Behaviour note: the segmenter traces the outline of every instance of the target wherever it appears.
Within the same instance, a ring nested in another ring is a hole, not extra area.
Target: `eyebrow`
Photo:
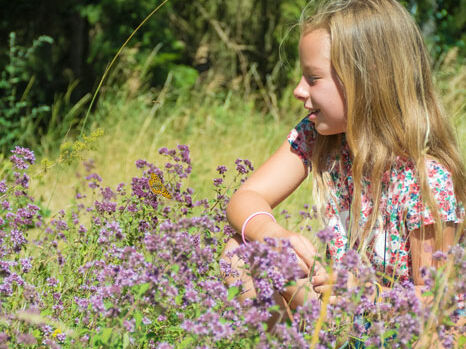
[[[321,68],[315,66],[311,66],[305,65],[306,66],[301,66],[302,73],[303,72],[315,74],[317,73],[318,74],[323,72]]]

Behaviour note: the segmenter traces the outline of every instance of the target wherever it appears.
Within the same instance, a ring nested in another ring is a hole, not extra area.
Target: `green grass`
[[[175,148],[177,144],[189,144],[194,169],[188,183],[195,191],[198,198],[214,197],[212,179],[218,176],[215,169],[219,165],[226,165],[229,169],[234,170],[234,159],[241,158],[251,160],[256,168],[267,159],[286,138],[289,131],[303,116],[300,103],[296,101],[291,105],[295,110],[282,114],[277,121],[269,114],[257,109],[258,102],[251,96],[246,100],[239,91],[207,93],[190,90],[184,95],[176,97],[173,93],[168,93],[165,98],[156,102],[158,95],[145,92],[128,94],[126,90],[115,93],[107,92],[101,100],[96,113],[90,120],[104,120],[99,123],[104,130],[104,135],[97,140],[94,151],[88,151],[83,157],[93,159],[96,166],[94,171],[102,176],[105,184],[114,187],[121,182],[130,183],[132,176],[140,174],[134,164],[137,159],[147,159],[162,167],[165,160],[156,151],[161,147]],[[76,174],[83,174],[83,167],[76,161],[70,165],[64,165],[50,169],[34,187],[33,195],[48,204],[53,213],[69,204],[81,179]],[[312,201],[309,180],[277,209],[277,215],[282,209],[295,210]],[[98,127],[96,122],[92,128]]]
[[[195,190],[196,198],[215,197],[211,180],[217,176],[216,169],[217,165],[224,165],[233,170],[235,158],[250,159],[256,168],[268,158],[283,141],[290,130],[305,114],[301,104],[292,97],[293,86],[286,87],[278,103],[279,107],[274,117],[260,94],[246,94],[240,90],[225,90],[200,84],[184,90],[172,88],[169,84],[161,91],[137,89],[144,84],[131,82],[119,91],[104,87],[95,112],[90,117],[91,129],[103,127],[105,134],[96,141],[95,149],[84,154],[84,158],[93,159],[96,167],[94,171],[103,177],[105,185],[114,187],[121,182],[130,183],[132,177],[140,174],[134,164],[137,159],[146,159],[160,166],[164,166],[164,160],[156,151],[161,147],[175,148],[177,144],[189,144],[194,168],[187,184]],[[457,132],[463,158],[465,154],[464,143],[466,132],[465,112],[466,68],[456,63],[455,52],[451,52],[436,74],[436,82]],[[78,161],[71,164],[52,168],[40,181],[33,184],[33,195],[45,202],[53,213],[68,206],[75,193],[74,188],[81,185],[83,168]],[[284,209],[296,213],[306,203],[312,204],[311,181],[307,180],[274,211],[277,216]],[[294,224],[279,217],[282,223],[292,229]],[[298,76],[298,70],[294,68],[294,75]],[[49,153],[52,158],[57,155]]]

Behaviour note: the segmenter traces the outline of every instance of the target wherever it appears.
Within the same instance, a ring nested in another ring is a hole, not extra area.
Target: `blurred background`
[[[218,164],[233,168],[235,158],[249,158],[257,167],[280,145],[290,130],[305,114],[301,104],[293,99],[292,91],[300,76],[297,52],[299,32],[296,24],[307,2],[302,0],[169,0],[140,29],[124,49],[105,80],[89,113],[88,108],[105,70],[119,49],[134,30],[162,1],[158,0],[0,0],[0,158],[6,158],[14,145],[30,147],[42,163],[43,171],[35,180],[34,190],[44,206],[53,211],[69,202],[84,173],[82,160],[93,161],[94,171],[103,176],[108,186],[130,181],[132,176],[140,174],[134,165],[135,160],[142,158],[162,164],[157,148],[189,144],[193,161],[193,173],[188,183],[202,198],[214,194],[212,183]],[[402,2],[413,16],[421,29],[431,54],[437,86],[457,132],[464,155],[466,77],[464,63],[466,55],[465,40],[466,0],[410,0]],[[312,201],[307,183],[288,200],[285,209],[294,209]],[[74,152],[76,156],[47,169],[47,160],[51,163]],[[103,130],[103,134],[88,135],[99,128]]]

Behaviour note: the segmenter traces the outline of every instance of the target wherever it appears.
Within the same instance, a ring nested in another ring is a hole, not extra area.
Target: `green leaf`
[[[231,286],[228,290],[228,293],[227,300],[230,301],[239,293],[239,287],[235,286]]]
[[[193,338],[191,337],[187,337],[176,347],[179,348],[192,348],[193,340]]]
[[[137,329],[141,324],[142,322],[142,314],[138,311],[139,312],[135,312],[134,317],[135,321],[135,325]]]
[[[444,317],[443,322],[444,325],[447,325],[453,327],[457,325],[448,317]]]
[[[175,302],[177,305],[181,305],[183,296],[184,295],[180,294],[175,297]]]
[[[278,312],[280,310],[280,306],[278,305],[274,305],[270,307],[267,310],[270,312]]]
[[[461,335],[458,341],[459,346],[457,347],[464,347],[464,346],[466,343],[466,336],[462,335]]]
[[[174,85],[179,88],[184,89],[188,89],[194,86],[197,80],[199,74],[198,74],[197,70],[191,67],[182,65],[176,65],[172,70],[173,75],[174,79]]]
[[[139,285],[138,284],[135,288],[137,291],[137,297],[138,299],[142,297],[150,287],[151,286],[150,283],[144,283]]]
[[[423,297],[427,297],[435,295],[434,294],[432,290],[428,290],[430,291],[423,292],[422,295]]]
[[[40,315],[44,317],[46,317],[52,314],[50,309],[48,308],[44,309],[43,311],[41,311]]]
[[[128,348],[130,344],[130,341],[128,333],[125,333],[123,337],[123,348]]]
[[[110,340],[112,335],[112,328],[103,328],[101,331],[100,338],[104,345],[105,344],[110,344]]]
[[[177,264],[173,264],[171,267],[172,273],[173,271],[176,275],[177,274],[180,268],[181,267]]]
[[[386,339],[391,337],[397,333],[398,332],[394,329],[390,329],[392,330],[389,330],[383,334],[383,338]]]

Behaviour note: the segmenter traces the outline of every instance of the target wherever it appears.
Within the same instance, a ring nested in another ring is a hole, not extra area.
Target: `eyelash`
[[[318,77],[314,76],[304,76],[305,79],[309,85],[313,85],[316,81],[317,79],[318,81]]]

